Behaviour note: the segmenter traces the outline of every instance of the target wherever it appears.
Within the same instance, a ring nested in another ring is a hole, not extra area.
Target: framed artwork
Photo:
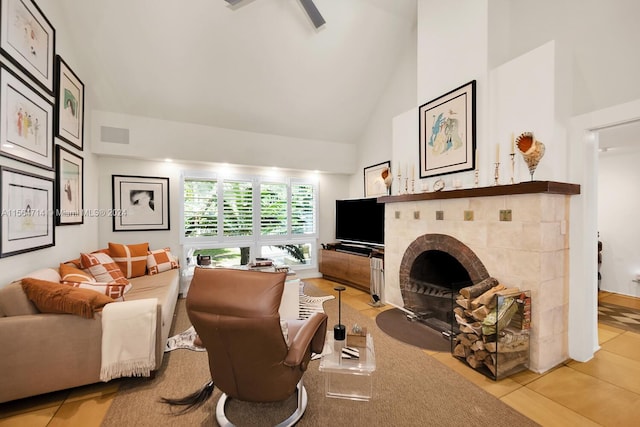
[[[84,84],[69,67],[60,56],[57,56],[56,88],[55,92],[56,98],[56,136],[83,151],[84,108]]]
[[[364,168],[364,197],[374,197],[390,195],[392,178],[389,160],[381,163]]]
[[[57,225],[71,225],[83,223],[83,159],[58,144],[56,147],[56,201],[57,199],[56,222]]]
[[[55,245],[54,232],[54,183],[53,179],[48,178],[5,167],[0,167],[0,203],[2,211],[0,235],[0,257],[6,257],[49,247]]]
[[[0,124],[0,155],[13,158],[17,160],[53,171],[53,105],[38,92],[30,86],[14,73],[4,66],[0,66]]]
[[[476,124],[475,93],[476,81],[474,80],[424,104],[419,107],[419,142],[420,164],[420,178],[423,178],[475,169],[475,140]]]
[[[34,2],[29,0],[1,0],[0,19],[0,52],[50,94],[53,94],[54,78],[55,36],[55,29]]]
[[[170,230],[169,215],[169,178],[155,177],[112,175],[113,207],[113,231],[133,231]]]

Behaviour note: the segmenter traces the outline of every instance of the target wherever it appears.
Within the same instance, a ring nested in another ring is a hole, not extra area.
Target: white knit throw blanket
[[[116,378],[130,376],[150,376],[151,371],[155,366],[156,329],[157,307],[158,302],[156,298],[145,299],[110,303],[105,306],[102,313],[102,357],[100,379],[106,382]]]

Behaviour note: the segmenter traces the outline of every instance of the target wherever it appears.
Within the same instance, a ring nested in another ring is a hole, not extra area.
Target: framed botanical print
[[[56,60],[56,88],[55,92],[56,98],[56,136],[81,150],[83,149],[84,109],[84,84],[59,55]]]
[[[54,232],[54,183],[52,179],[5,167],[0,167],[0,206],[2,210],[0,234],[0,257],[5,257],[49,247],[55,245]]]
[[[53,94],[54,78],[55,30],[51,24],[36,4],[29,0],[1,0],[0,17],[0,52],[50,94]]]
[[[43,97],[41,93],[30,86],[23,80],[3,65],[0,65],[0,125],[0,154],[14,159],[53,171],[53,104]]]
[[[71,225],[83,223],[83,159],[58,144],[56,147],[56,202],[57,200],[56,221],[56,225]]]
[[[476,127],[475,90],[476,81],[474,80],[420,106],[419,111],[419,132],[420,178],[471,170],[475,167],[475,131]]]
[[[136,176],[112,175],[113,205],[113,231],[137,231],[170,230],[169,215],[169,178]]]

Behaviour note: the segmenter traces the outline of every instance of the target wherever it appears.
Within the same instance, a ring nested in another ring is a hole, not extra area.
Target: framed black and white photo
[[[390,168],[390,161],[386,161],[381,163],[364,168],[364,197],[376,197],[390,195],[391,185],[393,179]]]
[[[84,216],[83,213],[83,159],[58,144],[56,147],[56,198],[57,202],[56,221],[56,225],[67,225],[82,224]]]
[[[84,108],[84,84],[71,69],[60,56],[57,56],[56,65],[56,88],[55,92],[56,98],[56,136],[83,151]]]
[[[133,231],[170,230],[169,215],[169,178],[136,176],[112,175],[113,203],[113,231]]]
[[[420,106],[419,111],[419,141],[420,163],[420,178],[423,178],[475,169],[475,132],[476,126],[475,91],[476,81],[474,80]]]
[[[48,178],[5,167],[0,167],[0,202],[2,213],[0,235],[0,257],[6,257],[49,247],[55,245],[54,224],[54,183],[53,179]]]
[[[0,155],[14,159],[53,171],[53,105],[38,92],[6,67],[0,65],[0,124]]]
[[[0,50],[2,54],[40,86],[49,94],[53,94],[54,78],[55,36],[55,30],[38,6],[31,0],[1,0],[0,17]]]

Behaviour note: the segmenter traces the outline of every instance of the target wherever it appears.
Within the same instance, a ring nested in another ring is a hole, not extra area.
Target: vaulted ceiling
[[[389,80],[400,56],[409,44],[416,18],[416,0],[315,0],[315,4],[326,21],[326,25],[316,29],[298,0],[242,0],[233,7],[223,0],[82,0],[56,0],[65,22],[56,26],[60,37],[64,37],[73,48],[77,64],[70,63],[84,81],[91,107],[100,110],[270,134],[349,143],[357,141]]]

